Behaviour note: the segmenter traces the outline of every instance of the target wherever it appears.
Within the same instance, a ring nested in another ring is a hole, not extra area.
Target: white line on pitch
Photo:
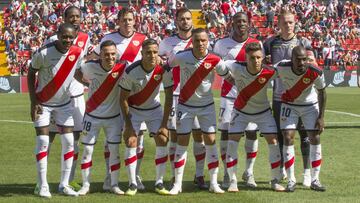
[[[22,123],[31,124],[34,122],[28,121],[24,121],[10,120],[0,120],[0,122],[4,122],[15,123]]]
[[[331,110],[324,110],[327,112],[335,113],[340,114],[347,115],[360,118],[360,115],[358,114],[351,113],[339,111]]]

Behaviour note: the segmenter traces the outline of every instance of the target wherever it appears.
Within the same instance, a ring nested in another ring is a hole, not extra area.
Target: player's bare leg
[[[319,177],[321,165],[322,157],[322,151],[320,141],[320,136],[319,131],[307,131],[310,141],[310,152],[311,172],[311,184],[310,188],[313,190],[318,191],[322,191],[320,192],[326,191],[326,189],[320,182]]]
[[[258,148],[258,141],[256,131],[246,131],[245,134],[246,138],[245,142],[246,160],[245,170],[242,176],[242,178],[245,182],[246,186],[253,188],[257,187],[257,185],[254,178],[253,169],[255,162],[257,154]]]
[[[196,184],[197,185],[199,189],[205,189],[205,190],[209,188],[207,184],[205,183],[204,178],[204,169],[206,153],[205,145],[203,137],[203,135],[200,129],[196,129],[195,131],[193,128],[192,132],[193,140],[193,151],[196,162],[196,173],[194,177],[194,184]]]
[[[228,188],[230,184],[230,178],[228,173],[227,172],[226,159],[226,155],[228,144],[228,130],[221,130],[220,147],[220,152],[221,158],[223,163],[224,171],[223,181],[221,186],[223,187],[221,188]]]
[[[169,191],[165,189],[163,181],[164,177],[166,173],[166,164],[168,157],[168,150],[167,145],[169,140],[168,133],[167,131],[165,135],[159,132],[158,134],[154,136],[154,138],[156,145],[156,155],[155,155],[156,173],[155,190],[158,194],[163,195],[168,195]]]
[[[296,182],[294,170],[295,155],[294,146],[294,140],[296,131],[294,130],[282,130],[283,137],[284,141],[283,152],[284,166],[286,170],[288,179],[288,183],[286,189],[287,192],[295,192]]]

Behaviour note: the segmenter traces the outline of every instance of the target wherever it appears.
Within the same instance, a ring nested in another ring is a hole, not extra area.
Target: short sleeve
[[[316,89],[324,89],[326,86],[325,81],[324,74],[319,75],[315,80],[314,83]]]
[[[127,91],[131,91],[133,82],[132,81],[132,80],[129,74],[125,72],[124,73],[121,79],[120,78],[119,86],[123,89]]]
[[[172,73],[171,69],[167,69],[169,70],[165,70],[165,72],[163,74],[163,80],[162,78],[163,85],[165,89],[173,86],[173,80]]]
[[[168,63],[169,67],[173,68],[174,67],[181,65],[179,64],[178,55],[173,53],[173,54],[170,55],[168,59]]]
[[[172,49],[172,47],[168,46],[167,42],[166,44],[166,39],[165,39],[161,41],[159,45],[159,54],[160,56],[164,56],[168,57],[169,56],[171,52],[170,52]]]
[[[43,63],[43,57],[41,53],[42,52],[36,52],[32,57],[31,63],[31,67],[36,70],[39,70],[41,67]]]

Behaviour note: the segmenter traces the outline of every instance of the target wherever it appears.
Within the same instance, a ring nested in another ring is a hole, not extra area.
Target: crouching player
[[[152,39],[146,39],[142,45],[142,60],[136,62],[129,66],[120,82],[121,91],[120,94],[120,106],[124,117],[125,125],[123,135],[126,146],[125,161],[128,171],[130,184],[128,189],[125,194],[132,196],[136,194],[137,190],[135,173],[137,156],[136,154],[137,140],[140,130],[141,123],[145,122],[149,131],[154,137],[156,145],[156,154],[155,158],[156,170],[156,175],[155,190],[158,194],[165,195],[170,192],[164,188],[163,182],[163,178],[166,172],[166,164],[168,157],[168,147],[167,149],[168,137],[167,123],[172,105],[172,89],[173,83],[171,70],[158,65],[159,58],[158,53],[159,48],[157,42]],[[160,83],[163,83],[165,94],[165,98],[164,111],[162,110],[160,102]]]
[[[121,141],[121,133],[123,124],[123,120],[120,112],[119,99],[119,92],[118,81],[125,69],[126,65],[122,63],[116,63],[117,53],[116,44],[112,41],[108,40],[101,43],[100,59],[89,61],[82,65],[80,70],[77,71],[75,76],[80,82],[89,81],[89,98],[86,103],[85,116],[83,122],[83,130],[84,136],[82,139],[82,144],[84,145],[84,149],[81,162],[81,170],[83,182],[82,188],[78,191],[79,195],[86,195],[90,190],[90,177],[92,162],[92,155],[96,141],[101,129],[104,129],[105,134],[110,153],[109,162],[111,185],[110,191],[118,195],[124,194],[118,186],[118,178],[120,166],[119,153],[119,144]]]
[[[320,135],[324,129],[324,114],[326,101],[326,97],[324,77],[321,70],[313,65],[306,63],[308,59],[306,50],[303,46],[298,46],[293,49],[291,61],[289,60],[283,60],[276,66],[278,70],[279,76],[284,85],[284,90],[281,97],[282,100],[280,120],[281,127],[284,138],[284,146],[283,151],[284,159],[284,163],[289,181],[286,190],[289,192],[294,192],[296,184],[296,180],[294,174],[294,162],[295,158],[294,145],[294,139],[297,123],[299,117],[302,119],[304,127],[310,139],[310,156],[311,168],[311,184],[310,188],[316,191],[325,191],[325,187],[320,184],[319,177],[322,156],[320,140]]]
[[[240,139],[244,134],[245,129],[250,122],[256,123],[261,133],[265,138],[268,144],[269,150],[269,160],[271,168],[271,188],[276,191],[285,191],[285,188],[279,184],[281,174],[280,173],[280,165],[281,161],[277,138],[277,130],[275,121],[272,115],[267,95],[267,88],[270,81],[277,77],[276,70],[262,65],[263,55],[261,44],[254,42],[247,44],[245,49],[246,53],[246,63],[231,61],[227,61],[226,64],[229,69],[234,80],[239,94],[238,95],[234,103],[234,108],[232,112],[231,120],[229,128],[229,138],[226,156],[227,167],[227,171],[230,177],[230,185],[228,189],[229,192],[238,192],[236,173],[238,158],[238,147]]]

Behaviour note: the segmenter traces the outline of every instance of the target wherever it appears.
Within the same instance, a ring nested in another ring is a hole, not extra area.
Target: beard
[[[178,30],[179,28],[179,31],[186,32],[188,32],[193,29],[193,26],[190,26],[190,27],[186,29],[179,26]]]

